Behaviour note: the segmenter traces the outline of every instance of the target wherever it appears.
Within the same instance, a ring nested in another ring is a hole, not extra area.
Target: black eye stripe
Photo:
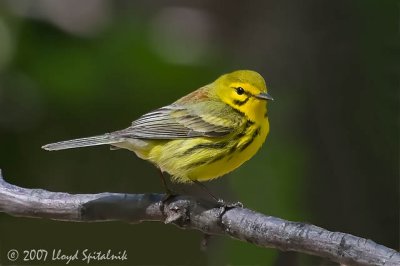
[[[250,97],[256,97],[253,94],[243,89],[243,87],[231,87],[237,91],[235,92],[239,95],[243,95],[244,94]]]

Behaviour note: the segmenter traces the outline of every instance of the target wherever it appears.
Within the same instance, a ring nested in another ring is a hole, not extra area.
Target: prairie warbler
[[[110,145],[115,148],[123,148],[135,152],[138,157],[150,161],[162,171],[170,174],[174,182],[194,182],[210,180],[221,176],[235,169],[253,156],[263,144],[269,131],[269,126],[267,108],[267,100],[273,100],[267,92],[266,84],[262,76],[256,72],[248,70],[240,70],[223,75],[212,83],[200,88],[171,104],[148,113],[135,120],[130,127],[122,130],[91,137],[69,140],[46,145],[41,148],[49,151],[100,145]]]

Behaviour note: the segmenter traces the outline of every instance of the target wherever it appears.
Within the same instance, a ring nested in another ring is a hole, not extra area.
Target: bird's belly
[[[210,180],[219,177],[232,171],[251,158],[257,152],[264,142],[269,130],[268,121],[264,124],[255,126],[246,135],[236,140],[231,138],[221,139],[217,142],[213,139],[205,138],[199,138],[183,139],[155,142],[149,154],[147,159],[151,161],[164,171],[168,172],[176,182],[189,182],[193,180],[204,181]]]
[[[213,179],[224,175],[234,170],[253,157],[260,148],[264,142],[268,133],[268,130],[260,130],[260,133],[251,140],[252,136],[248,136],[248,138],[241,139],[242,145],[249,143],[246,147],[238,145],[240,146],[229,154],[223,154],[223,158],[207,165],[203,165],[199,167],[193,169],[189,174],[189,179],[195,179],[199,181],[205,181]]]

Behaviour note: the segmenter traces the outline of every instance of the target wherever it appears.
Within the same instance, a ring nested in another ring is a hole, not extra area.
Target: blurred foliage
[[[393,248],[399,248],[399,192],[398,61],[394,55],[398,48],[398,8],[394,1],[326,1],[310,0],[302,1],[276,0],[245,2],[230,5],[212,1],[174,1],[169,3],[161,1],[34,1],[0,1],[0,166],[9,182],[22,186],[77,193],[94,193],[106,191],[135,193],[163,191],[155,168],[126,151],[109,151],[107,147],[101,147],[50,153],[39,149],[44,144],[60,140],[92,135],[124,128],[141,114],[169,103],[225,73],[235,69],[255,69],[264,76],[276,101],[270,104],[271,131],[266,144],[254,158],[232,174],[206,184],[214,193],[228,200],[242,202],[245,206],[267,214],[315,224],[334,231],[342,231],[368,238]],[[268,250],[227,238],[213,237],[206,252],[200,250],[201,234],[155,223],[132,225],[115,222],[96,224],[70,223],[0,216],[0,263],[5,265],[4,254],[11,248],[26,249],[41,248],[71,250],[82,249],[127,250],[129,259],[126,265],[329,265],[329,262],[307,256]],[[195,187],[176,185],[178,191],[201,194]]]

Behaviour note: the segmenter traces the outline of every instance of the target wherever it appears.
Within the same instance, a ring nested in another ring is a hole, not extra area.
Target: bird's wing
[[[115,132],[118,136],[128,138],[155,139],[175,139],[195,137],[220,137],[231,133],[236,130],[243,122],[243,118],[237,113],[232,111],[231,107],[221,102],[202,101],[197,103],[185,104],[180,104],[179,101],[170,105],[153,111],[144,115],[133,122],[129,128]]]

